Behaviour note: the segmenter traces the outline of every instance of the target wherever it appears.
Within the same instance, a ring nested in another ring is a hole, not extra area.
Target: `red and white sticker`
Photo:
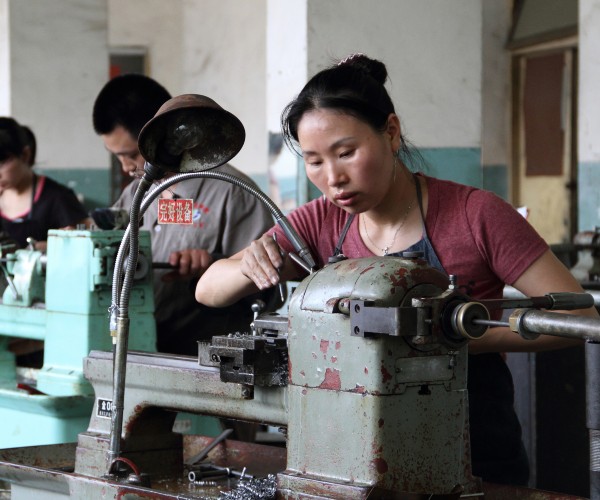
[[[158,201],[158,224],[182,224],[193,225],[193,199],[170,199],[160,198]]]

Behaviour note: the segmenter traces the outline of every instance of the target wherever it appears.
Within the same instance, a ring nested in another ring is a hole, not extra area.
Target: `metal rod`
[[[186,460],[186,465],[192,465],[200,461],[206,457],[211,450],[227,438],[233,431],[233,429],[227,429],[224,431],[212,441],[210,445],[209,445],[196,455],[192,457],[187,461]]]
[[[568,310],[585,309],[594,306],[595,302],[595,298],[590,293],[560,292],[550,293],[543,296],[533,297],[521,297],[497,299],[484,299],[477,301],[489,309],[505,309],[528,308],[538,308],[550,310]]]
[[[288,254],[291,259],[301,267],[308,273],[310,274],[314,271],[314,267],[309,267],[299,256],[292,252]]]
[[[519,326],[525,328],[528,332],[562,337],[582,339],[588,341],[592,341],[596,342],[600,341],[600,319],[584,316],[535,310],[533,309],[523,311],[519,320]]]
[[[285,296],[283,284],[281,281],[281,277],[278,285],[281,301],[283,304],[285,301]],[[272,236],[274,241],[278,248],[280,254],[283,259],[284,256],[277,242],[277,233],[273,232]]]
[[[2,265],[1,267],[4,274],[6,280],[13,295],[13,298],[16,299],[18,298],[18,291],[13,281],[12,277],[4,265]]]
[[[176,269],[176,266],[174,266],[167,262],[152,262],[151,267],[154,269]]]
[[[510,326],[508,322],[501,321],[495,320],[473,319],[472,322],[473,324],[477,324],[490,326],[499,327],[508,327]]]
[[[503,297],[506,299],[514,299],[527,297],[519,291],[513,287],[509,286],[505,286],[503,292]],[[587,293],[593,297],[595,307],[600,307],[600,290],[586,289],[583,292]]]
[[[587,342],[585,348],[586,370],[586,422],[589,434],[590,460],[590,500],[600,500],[600,392],[598,389],[600,382],[600,343]]]

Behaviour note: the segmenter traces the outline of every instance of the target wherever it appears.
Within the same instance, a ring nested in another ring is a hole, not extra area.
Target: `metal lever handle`
[[[525,297],[513,299],[486,299],[478,301],[489,309],[505,309],[528,308],[536,308],[550,310],[568,310],[585,309],[594,306],[594,296],[588,293],[560,292],[549,293],[543,296],[531,297]]]

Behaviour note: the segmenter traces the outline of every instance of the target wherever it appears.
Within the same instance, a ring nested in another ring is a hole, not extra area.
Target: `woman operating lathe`
[[[395,255],[407,250],[420,251],[431,266],[449,275],[457,275],[459,288],[474,299],[501,298],[505,284],[512,285],[526,295],[533,296],[559,291],[582,292],[581,286],[554,256],[545,242],[514,208],[490,192],[412,172],[408,167],[416,157],[402,134],[400,122],[385,86],[388,71],[382,62],[358,53],[315,75],[287,107],[282,116],[283,133],[289,146],[298,148],[304,160],[307,177],[324,195],[292,212],[287,218],[305,241],[320,267],[325,265],[330,257],[341,254],[348,258]],[[528,462],[521,440],[521,429],[513,408],[512,378],[500,353],[510,351],[541,350],[575,345],[578,341],[542,336],[537,341],[525,341],[507,328],[492,328],[482,339],[469,343],[469,397],[473,472],[487,481],[512,484],[527,484]],[[214,263],[201,278],[196,289],[196,300],[210,306],[225,306],[256,290],[270,288],[282,280],[301,279],[305,274],[290,259],[282,255],[272,236],[274,231],[285,254],[294,250],[279,226],[274,228],[237,255]],[[574,311],[586,315],[597,315],[594,309]]]
[[[42,250],[46,248],[47,233],[48,229],[74,228],[79,224],[89,225],[90,221],[86,211],[72,190],[47,177],[37,175],[33,169],[35,158],[36,143],[32,132],[12,118],[0,116],[0,219],[2,232],[17,243],[20,248],[26,246],[27,238],[33,238],[36,248]]]

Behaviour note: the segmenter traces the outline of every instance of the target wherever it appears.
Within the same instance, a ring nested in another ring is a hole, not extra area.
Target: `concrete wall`
[[[249,175],[265,174],[267,170],[267,144],[265,98],[266,76],[265,61],[266,37],[266,0],[254,0],[250,2],[240,2],[236,0],[185,0],[165,2],[161,0],[109,0],[109,44],[112,49],[135,47],[146,48],[148,56],[148,74],[164,85],[172,94],[195,93],[206,95],[237,116],[246,127],[246,142],[241,152],[232,160],[233,164]]]
[[[370,3],[359,0],[309,0],[309,33],[308,46],[310,75],[353,52],[363,52],[386,63],[389,74],[389,89],[408,136],[418,145],[424,147],[479,147],[481,128],[481,9],[478,2],[470,0],[429,0],[422,2],[386,0]]]
[[[174,95],[183,93],[182,84],[182,45],[183,33],[182,29],[184,2],[180,1],[148,0],[106,0],[108,8],[108,45],[111,51],[117,51],[130,48],[138,48],[146,51],[148,74],[157,80]]]
[[[98,85],[103,81],[108,70],[106,43],[107,10],[104,0],[56,0],[49,2],[42,0],[30,0],[23,2],[12,0],[9,4],[9,21],[10,85],[8,106],[0,110],[4,114],[10,114],[23,123],[30,125],[38,138],[38,165],[56,168],[87,167],[98,167],[104,154],[91,127],[90,112]],[[51,36],[58,32],[62,36]]]
[[[407,136],[420,150],[427,163],[425,171],[432,175],[478,186],[482,186],[481,163],[482,48],[482,8],[480,3],[469,0],[416,2],[408,0],[382,0],[367,3],[361,0],[295,0],[282,7],[280,1],[268,1],[268,96],[267,100],[269,132],[275,137],[279,131],[279,117],[284,105],[297,94],[312,75],[352,53],[361,52],[385,62],[389,73],[388,87]],[[295,183],[297,204],[319,195],[313,186],[306,186],[301,162],[278,151],[279,142],[272,143],[270,177],[274,199],[291,209],[291,185]]]
[[[25,2],[17,0],[2,0],[0,23],[8,23],[8,29],[1,32],[0,55],[2,86],[0,92],[0,114],[12,116],[22,123],[30,126],[36,135],[38,144],[37,165],[40,170],[65,171],[79,170],[88,172],[85,177],[71,178],[70,186],[77,192],[89,198],[98,192],[98,179],[107,177],[100,169],[106,169],[106,154],[91,125],[91,110],[98,87],[105,80],[108,70],[106,39],[107,12],[105,0],[29,0]],[[99,199],[98,203],[106,203],[106,199]]]
[[[0,0],[0,13],[11,11],[12,45],[19,45],[18,59],[28,58],[38,63],[46,79],[30,74],[29,65],[5,64],[0,80],[58,82],[54,92],[64,95],[44,100],[60,107],[70,130],[73,123],[85,160],[56,138],[62,128],[40,124],[40,166],[51,170],[69,168],[74,177],[86,176],[78,167],[99,169],[109,176],[109,159],[91,129],[90,116],[94,96],[108,78],[107,51],[146,50],[149,74],[165,85],[175,95],[189,92],[207,94],[241,119],[247,131],[246,144],[232,163],[256,179],[267,191],[279,172],[302,184],[297,158],[290,155],[283,163],[269,155],[270,136],[278,133],[280,112],[312,74],[350,53],[361,51],[386,62],[390,75],[389,87],[408,138],[423,151],[430,174],[493,189],[504,196],[507,182],[508,57],[503,46],[508,27],[511,1],[429,0],[423,2],[384,0],[369,4],[361,0],[255,0],[247,3],[234,0],[182,0],[166,2],[159,0],[57,0],[50,3],[39,0],[22,1]],[[27,118],[36,113],[46,115],[45,104],[32,104],[41,94],[35,91],[40,85],[12,83],[0,87],[0,107],[3,102],[7,113],[17,112],[7,103],[16,101]],[[93,75],[83,92],[71,72],[77,67],[80,74]],[[70,56],[53,59],[38,47],[54,44],[52,52]],[[29,31],[43,17],[46,22],[34,39]],[[10,45],[0,40],[0,65],[8,53]],[[17,98],[8,97],[7,87],[22,87]],[[47,157],[43,152],[48,142],[57,146]],[[63,37],[48,37],[49,32],[67,34]],[[84,103],[73,94],[84,92]],[[70,102],[78,105],[71,116]],[[17,77],[9,77],[10,70],[17,71]],[[60,102],[68,94],[71,101]]]
[[[512,0],[483,0],[482,52],[482,149],[483,187],[491,190],[508,200],[510,176],[509,169],[511,148],[510,144],[511,80],[511,56],[505,47],[511,23]]]
[[[11,76],[10,59],[10,33],[9,10],[9,0],[0,0],[0,115],[6,115],[10,113],[10,80]]]
[[[332,63],[332,58],[339,58],[355,52],[363,52],[386,63],[389,74],[389,89],[407,136],[423,153],[430,166],[429,174],[481,186],[481,162],[480,158],[481,138],[482,11],[481,2],[470,0],[428,0],[423,2],[388,0],[369,2],[358,0],[309,0],[308,23],[309,74]]]
[[[308,38],[307,7],[307,0],[289,0],[284,3],[279,0],[267,0],[266,85],[266,102],[269,157],[269,169],[267,177],[263,183],[267,185],[268,193],[276,204],[285,211],[295,207],[311,197],[302,162],[300,158],[283,145],[280,122],[282,110],[296,96],[308,79],[308,65],[307,42]]]
[[[254,0],[250,2],[240,2],[236,0],[185,0],[183,30],[186,35],[183,47],[182,69],[182,83],[184,88],[211,97],[241,120],[246,130],[246,142],[240,153],[232,160],[232,164],[251,176],[266,173],[268,144],[266,115],[266,0]]]
[[[579,179],[578,185],[579,201],[579,230],[591,230],[600,225],[600,165],[600,107],[598,99],[598,90],[600,86],[600,47],[598,35],[600,31],[600,2],[596,0],[579,0],[579,88],[578,145]]]
[[[307,28],[307,5],[306,0],[289,0],[285,2],[278,0],[267,0],[267,38],[266,42],[267,64],[267,122],[269,132],[275,133],[280,132],[280,119],[281,113],[285,106],[296,96],[308,79],[307,43],[308,37]]]
[[[450,5],[444,0],[421,2],[386,0],[368,4],[360,0],[290,0],[285,3],[265,0],[241,3],[235,0],[185,0],[169,3],[169,7],[155,1],[131,0],[124,5],[116,0],[109,0],[110,16],[109,42],[111,47],[146,46],[150,57],[149,74],[165,84],[173,93],[194,92],[208,95],[239,117],[246,126],[246,145],[232,163],[255,178],[261,186],[285,204],[287,199],[278,196],[283,184],[303,183],[297,159],[290,155],[284,161],[269,155],[269,133],[278,134],[280,111],[297,93],[310,75],[352,52],[361,51],[386,61],[390,72],[390,89],[409,138],[423,150],[431,174],[481,186],[481,52],[482,10],[479,3],[472,0],[457,0]],[[179,32],[173,18],[180,20]]]

